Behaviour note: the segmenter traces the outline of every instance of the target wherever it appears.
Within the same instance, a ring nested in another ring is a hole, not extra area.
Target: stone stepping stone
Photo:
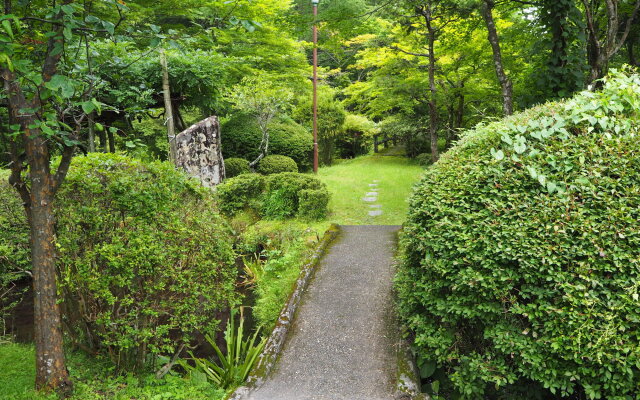
[[[374,211],[369,211],[368,214],[370,216],[379,216],[383,214],[383,211],[381,210],[372,210]]]
[[[368,185],[370,187],[376,187],[379,185],[377,183],[373,183]]]
[[[365,196],[370,197],[376,196],[379,194],[376,192],[369,192],[365,194],[367,195]]]
[[[382,205],[369,205],[370,208],[382,208]]]
[[[376,179],[377,180],[373,180],[374,183],[379,183],[380,181]]]
[[[377,201],[377,197],[365,197],[364,196],[363,201],[368,202],[373,202]]]

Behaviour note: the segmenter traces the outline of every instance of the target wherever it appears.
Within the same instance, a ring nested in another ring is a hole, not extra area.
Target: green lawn
[[[424,168],[404,157],[398,155],[397,149],[390,149],[385,152],[377,154],[364,156],[351,160],[345,161],[333,166],[321,168],[317,176],[327,185],[332,196],[329,206],[330,210],[329,221],[345,225],[399,225],[404,222],[408,208],[408,201],[413,185],[420,177]],[[378,181],[379,196],[377,201],[369,203],[362,200],[370,189],[369,184],[374,183],[374,179]],[[368,215],[371,204],[382,205],[383,215],[372,217]]]
[[[110,361],[88,356],[80,352],[70,352],[67,363],[75,388],[74,393],[70,400],[218,400],[223,398],[225,392],[205,382],[196,382],[178,375],[168,375],[162,380],[156,380],[152,373],[132,374],[120,376],[112,372]],[[52,394],[38,393],[33,390],[35,377],[35,355],[33,345],[2,342],[0,346],[0,400],[57,400],[58,396]]]

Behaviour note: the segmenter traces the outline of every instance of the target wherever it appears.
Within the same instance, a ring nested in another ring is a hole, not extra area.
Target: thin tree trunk
[[[456,129],[460,129],[463,128],[464,121],[463,120],[464,116],[465,102],[465,97],[463,93],[459,93],[458,96],[458,107],[457,105],[455,124]],[[461,90],[464,86],[464,83],[462,83]]]
[[[167,127],[167,134],[169,145],[169,160],[174,164],[176,159],[175,127],[175,123],[171,98],[170,86],[168,69],[166,55],[163,48],[160,51],[160,60],[162,69],[163,87],[163,93],[165,109],[165,119]]]
[[[107,129],[106,135],[107,135],[109,150],[110,153],[115,153],[116,151],[114,133],[109,129]]]
[[[505,71],[503,65],[498,33],[493,19],[492,10],[494,6],[494,0],[483,0],[482,9],[482,13],[487,27],[488,35],[488,39],[492,48],[496,74],[501,87],[503,102],[503,111],[505,115],[511,115],[513,112],[513,102],[512,83]]]
[[[88,151],[90,152],[94,152],[96,151],[95,142],[95,135],[94,118],[94,114],[93,112],[89,114],[88,113],[87,119],[88,117]]]

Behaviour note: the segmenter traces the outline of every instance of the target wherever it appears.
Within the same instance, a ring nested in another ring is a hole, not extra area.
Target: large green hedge
[[[72,342],[109,355],[118,368],[140,367],[157,354],[171,355],[180,344],[189,342],[196,331],[208,333],[217,329],[216,313],[234,303],[236,296],[234,288],[236,273],[231,235],[226,224],[218,214],[212,193],[167,163],[144,163],[114,154],[93,153],[88,156],[76,157],[67,177],[56,198],[56,217],[59,281],[65,327]],[[13,243],[13,254],[25,257],[22,250],[29,240],[24,233],[17,235],[11,230],[3,229],[0,233],[0,243]],[[29,232],[19,204],[15,200],[9,214],[3,209],[1,218],[11,217],[9,226]],[[13,195],[8,185],[0,185],[0,195],[9,198]]]
[[[423,176],[412,197],[408,222],[403,237],[404,260],[397,279],[401,314],[415,335],[415,343],[422,360],[433,360],[447,374],[454,390],[466,398],[549,398],[575,395],[579,398],[631,399],[640,396],[640,177],[640,138],[638,134],[640,111],[640,76],[618,74],[611,76],[601,92],[583,92],[570,101],[543,105],[498,122],[480,126],[464,135],[463,139]]]
[[[270,137],[269,146],[269,154],[288,156],[295,160],[301,171],[309,170],[312,165],[313,137],[306,129],[289,118],[283,117],[272,122],[269,126]],[[262,138],[262,133],[254,117],[243,113],[237,113],[222,125],[222,147],[225,158],[237,157],[253,161],[259,154],[259,148]]]

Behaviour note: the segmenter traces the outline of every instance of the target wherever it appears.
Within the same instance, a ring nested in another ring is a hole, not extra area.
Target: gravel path
[[[397,226],[342,226],[342,234],[322,261],[299,309],[283,351],[272,375],[259,389],[248,396],[250,400],[389,400],[394,398],[397,360],[394,350],[394,342],[392,322],[393,304],[392,298],[393,258]]]

